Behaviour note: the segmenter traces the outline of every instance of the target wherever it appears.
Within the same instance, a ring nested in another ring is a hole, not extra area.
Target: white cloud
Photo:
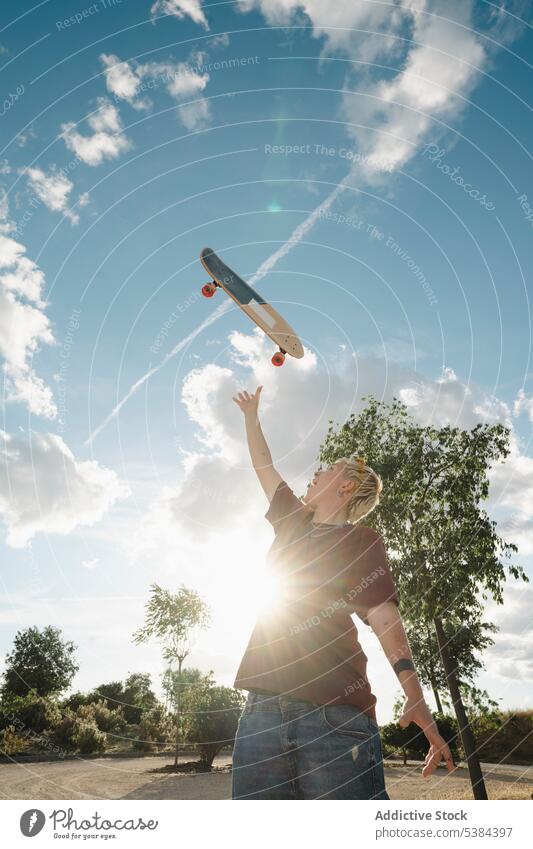
[[[0,186],[0,221],[4,222],[7,218],[9,214],[9,203],[7,194],[4,188]],[[0,225],[2,227],[6,225]]]
[[[51,344],[55,342],[49,321],[44,311],[46,305],[41,298],[44,276],[40,268],[26,256],[24,246],[9,234],[10,226],[9,222],[0,236],[0,354],[4,360],[6,401],[25,403],[32,413],[51,419],[58,415],[51,391],[35,373],[29,363],[41,344]]]
[[[60,171],[53,170],[47,175],[42,169],[35,167],[29,167],[21,170],[27,177],[30,188],[50,210],[61,212],[74,224],[79,223],[79,215],[68,208],[69,196],[73,188],[73,183]]]
[[[76,156],[88,165],[96,166],[106,159],[114,159],[130,148],[131,144],[123,132],[118,111],[106,98],[98,98],[99,109],[86,120],[93,132],[89,137],[80,134],[72,122],[61,125],[62,135],[68,148],[74,152]]]
[[[244,12],[248,12],[255,8],[261,11],[268,23],[275,26],[285,26],[300,18],[302,23],[311,22],[313,29],[313,35],[317,38],[323,38],[328,54],[333,50],[341,51],[361,60],[368,61],[384,55],[392,56],[402,50],[401,43],[397,38],[410,20],[412,3],[406,0],[393,4],[370,3],[365,0],[336,0],[335,4],[328,0],[238,0],[237,8]],[[423,6],[422,0],[418,5]]]
[[[147,100],[138,100],[137,96],[141,83],[141,79],[134,69],[125,61],[121,61],[118,56],[111,54],[101,54],[100,58],[104,66],[107,89],[113,94],[120,99],[124,99],[137,109],[147,108],[149,104]]]
[[[11,435],[0,431],[0,509],[7,527],[7,543],[14,547],[22,547],[38,532],[66,534],[79,525],[93,525],[119,499],[127,497],[131,492],[113,471],[101,466],[95,461],[78,461],[60,436],[49,433],[31,432],[24,437]]]
[[[116,97],[127,101],[135,108],[146,108],[151,103],[147,98],[139,99],[139,95],[144,89],[146,79],[151,81],[150,91],[159,86],[164,87],[170,96],[179,104],[202,93],[209,81],[209,74],[200,72],[198,65],[202,59],[202,54],[197,54],[191,57],[194,62],[152,62],[140,64],[134,67],[126,62],[121,62],[117,56],[102,54],[101,59],[106,69],[106,82],[108,90]],[[178,110],[177,115],[187,129],[193,131],[207,126],[211,117],[209,101],[200,97],[197,101],[182,105]]]
[[[181,121],[187,130],[191,132],[203,129],[210,124],[211,113],[209,101],[204,98],[202,98],[195,102],[183,105],[178,108],[178,113]]]
[[[370,130],[351,129],[352,134],[360,143],[362,153],[370,158],[368,165],[370,172],[391,171],[402,167],[415,153],[430,131],[437,135],[442,135],[442,129],[434,119],[448,120],[459,113],[465,106],[465,99],[477,80],[479,72],[486,60],[485,52],[475,32],[469,28],[470,3],[459,8],[454,5],[459,24],[416,12],[414,16],[413,45],[409,51],[403,69],[391,80],[370,84],[364,93],[365,98],[344,95],[344,112],[349,121],[370,126]]]
[[[211,363],[191,371],[183,381],[182,399],[189,418],[195,427],[198,449],[183,456],[184,479],[180,488],[168,497],[173,524],[178,525],[181,509],[186,503],[187,522],[202,523],[202,492],[207,506],[209,493],[222,493],[228,481],[227,492],[245,491],[242,501],[246,510],[261,511],[263,498],[257,486],[255,494],[249,483],[250,468],[241,413],[231,399],[236,389],[245,387],[252,391],[260,384],[264,385],[262,401],[262,423],[277,467],[300,493],[311,478],[319,448],[330,419],[342,424],[351,412],[358,413],[363,407],[362,397],[372,394],[389,404],[394,397],[403,399],[414,419],[421,425],[432,424],[437,428],[449,424],[468,430],[481,421],[508,421],[506,405],[498,404],[490,418],[475,411],[488,407],[482,388],[464,385],[451,370],[445,369],[442,377],[434,381],[385,358],[358,357],[357,366],[349,351],[335,351],[327,371],[309,350],[301,361],[290,359],[281,373],[271,367],[272,344],[260,330],[250,334],[232,333],[229,338],[232,367],[222,367]],[[533,460],[522,455],[515,439],[505,464],[494,467],[490,472],[494,485],[488,507],[514,507],[521,499],[532,507],[533,493],[530,485]],[[223,522],[230,532],[232,527],[231,510],[222,507]],[[240,521],[237,509],[234,522]]]
[[[151,9],[152,16],[161,15],[166,15],[173,16],[181,20],[187,17],[207,30],[209,29],[208,23],[202,8],[201,0],[156,0]]]
[[[82,567],[87,568],[85,569],[91,570],[95,568],[100,563],[99,558],[92,558],[94,559],[86,560],[82,561]]]
[[[333,4],[327,0],[239,0],[241,12],[259,8],[268,22],[277,25],[289,24],[302,11],[312,23],[314,37],[323,37],[327,54],[335,51],[356,61],[348,73],[345,88],[352,90],[343,96],[342,115],[350,125],[347,129],[359,143],[360,152],[370,159],[365,160],[364,177],[372,179],[381,173],[399,169],[412,157],[429,132],[439,135],[443,132],[435,119],[446,120],[460,112],[486,61],[486,52],[472,26],[471,18],[472,4],[471,0],[435,0],[427,3],[423,0],[400,0],[395,4],[376,4],[362,0],[342,0]],[[362,62],[370,62],[381,56],[402,67],[391,79],[372,81],[373,69],[360,66]]]
[[[514,403],[513,412],[514,416],[519,416],[524,410],[527,414],[529,419],[533,424],[533,397],[527,397],[523,389],[520,389]]]

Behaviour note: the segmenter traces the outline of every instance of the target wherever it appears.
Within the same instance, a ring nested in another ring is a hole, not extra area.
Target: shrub
[[[77,717],[84,722],[94,722],[97,726],[99,730],[110,733],[118,730],[123,727],[125,723],[124,714],[122,708],[110,709],[107,705],[105,700],[102,699],[88,704],[79,706],[76,711]]]
[[[51,732],[50,737],[51,742],[63,749],[71,750],[76,748],[75,737],[80,723],[79,719],[71,709],[66,708],[60,720]]]
[[[423,759],[429,749],[429,742],[418,725],[411,723],[406,728],[402,728],[398,723],[394,722],[382,727],[380,732],[383,744],[384,752],[388,754],[395,752],[401,753],[405,765],[408,757],[415,759]],[[450,748],[453,757],[457,760],[458,752],[458,728],[455,718],[439,713],[434,716],[439,732]]]
[[[146,752],[153,751],[158,746],[163,746],[169,743],[173,735],[173,730],[172,721],[162,704],[160,704],[144,713],[138,727],[138,739],[133,740],[133,749]]]
[[[61,713],[57,703],[35,694],[12,697],[2,708],[2,714],[1,727],[13,725],[18,733],[39,734],[54,727],[60,719]]]
[[[237,726],[243,703],[243,696],[236,689],[213,685],[208,679],[203,683],[189,688],[183,696],[183,715],[184,731],[188,742],[196,743],[200,752],[201,763],[205,768],[210,769],[215,756],[225,746],[234,742]]]
[[[15,755],[25,751],[29,747],[29,742],[28,738],[18,734],[14,726],[5,726],[0,732],[0,754],[11,755]]]
[[[77,726],[74,734],[73,741],[77,750],[82,754],[89,754],[97,752],[104,752],[107,744],[106,735],[98,729],[96,723],[88,722],[82,722],[77,719]]]
[[[529,765],[533,762],[533,711],[517,711],[496,712],[474,716],[471,720],[472,729],[475,736],[481,760],[489,762],[504,762]]]

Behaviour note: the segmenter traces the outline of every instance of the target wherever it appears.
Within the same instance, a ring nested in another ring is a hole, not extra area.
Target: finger
[[[425,765],[422,772],[424,778],[428,777],[434,772],[437,767],[441,757],[439,752],[433,752],[430,747],[426,760]]]
[[[256,393],[256,397],[259,396],[262,390],[263,386],[261,385],[257,387]]]
[[[250,400],[250,396],[248,392],[248,391],[245,390],[244,393],[246,400]]]
[[[448,771],[453,771],[455,768],[455,766],[451,752],[448,747],[443,752],[444,759],[447,767]]]

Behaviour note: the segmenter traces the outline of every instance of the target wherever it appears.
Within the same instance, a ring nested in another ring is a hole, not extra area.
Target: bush
[[[18,733],[31,735],[39,734],[52,728],[57,724],[61,716],[60,709],[56,703],[46,698],[33,694],[11,698],[2,708],[1,728],[12,724]]]
[[[69,708],[75,712],[82,705],[86,705],[94,701],[94,699],[91,694],[85,694],[78,691],[61,700],[60,705],[62,710]]]
[[[98,729],[96,723],[77,721],[77,726],[74,734],[73,741],[77,750],[82,754],[89,754],[97,752],[104,752],[107,746],[106,735]]]
[[[200,752],[201,763],[205,768],[210,769],[215,756],[225,746],[233,742],[244,700],[242,694],[231,688],[213,685],[207,678],[204,683],[190,687],[183,696],[183,718],[185,736],[188,742],[196,743]]]
[[[79,706],[76,711],[77,717],[84,722],[94,722],[100,731],[111,733],[123,728],[125,724],[124,714],[122,708],[110,709],[107,705],[105,700],[102,699],[98,701]]]
[[[398,724],[394,722],[382,727],[380,732],[384,750],[384,754],[399,753],[403,756],[404,765],[408,757],[418,760],[423,759],[429,750],[429,742],[418,725],[411,723],[404,729]],[[440,734],[448,744],[454,759],[458,758],[458,728],[456,720],[452,717],[438,713],[434,717]]]
[[[533,711],[517,711],[495,712],[475,716],[471,718],[471,724],[478,748],[481,760],[489,762],[504,762],[529,765],[533,762]]]
[[[138,751],[148,752],[168,744],[171,740],[173,736],[173,723],[162,704],[144,712],[141,721],[138,726],[138,739],[133,740],[133,748]]]
[[[72,750],[76,748],[75,739],[76,734],[79,727],[80,721],[72,709],[66,708],[60,720],[50,734],[50,739],[52,743],[63,749]]]
[[[0,754],[3,754],[12,756],[20,753],[26,751],[29,745],[29,741],[27,737],[24,737],[17,733],[17,731],[14,726],[5,726],[0,732]]]

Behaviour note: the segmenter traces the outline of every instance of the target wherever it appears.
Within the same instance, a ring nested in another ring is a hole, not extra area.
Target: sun
[[[257,613],[263,616],[273,613],[277,608],[281,601],[281,595],[282,583],[279,577],[266,569],[261,571],[258,577],[256,603]]]

